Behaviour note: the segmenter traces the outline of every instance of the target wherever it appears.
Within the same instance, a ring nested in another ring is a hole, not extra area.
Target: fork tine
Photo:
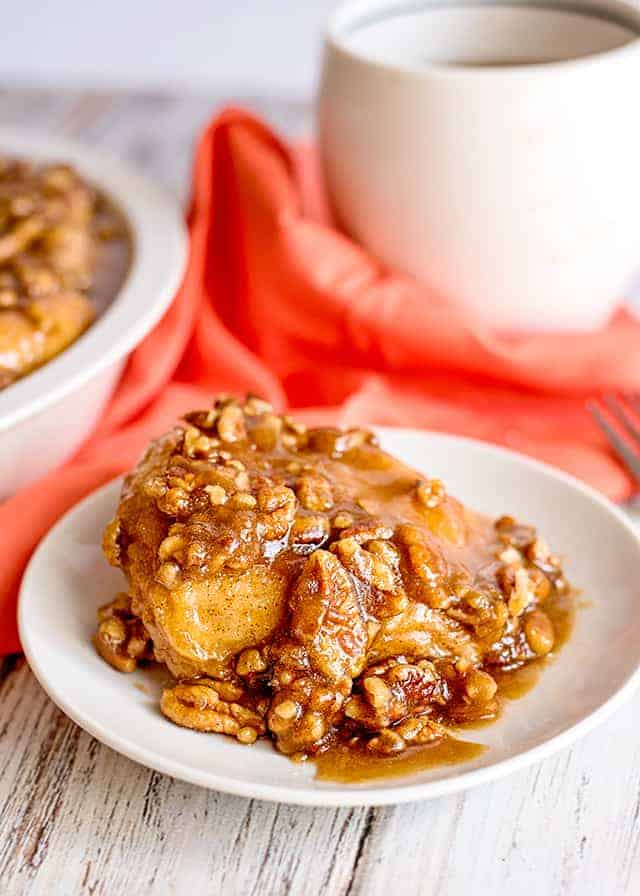
[[[597,424],[605,435],[610,445],[619,458],[638,484],[640,484],[640,455],[636,452],[627,439],[618,432],[605,416],[596,402],[592,401],[587,403],[587,408]]]
[[[606,394],[603,399],[607,407],[620,423],[622,424],[632,437],[640,443],[640,426],[633,419],[630,412],[625,405],[631,403],[630,399],[625,397],[624,402],[612,394]],[[637,412],[634,406],[633,411]]]

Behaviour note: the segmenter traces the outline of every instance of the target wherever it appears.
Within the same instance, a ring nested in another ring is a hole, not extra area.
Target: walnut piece
[[[264,719],[256,709],[239,702],[244,696],[241,688],[226,682],[220,682],[210,679],[202,678],[189,682],[182,682],[164,690],[161,700],[161,711],[176,724],[200,731],[216,732],[233,736],[240,742],[246,744],[252,743],[266,731]]]
[[[139,663],[153,660],[153,650],[152,643],[140,619],[132,614],[130,596],[122,592],[112,601],[99,608],[98,615],[99,624],[94,639],[96,648],[105,661],[121,672],[133,672]]]
[[[435,703],[446,703],[449,696],[446,681],[437,673],[433,663],[427,660],[410,663],[403,658],[390,660],[379,668],[368,669],[363,675],[360,692],[350,697],[345,706],[345,715],[367,729],[376,731],[389,727],[392,723],[423,712]]]

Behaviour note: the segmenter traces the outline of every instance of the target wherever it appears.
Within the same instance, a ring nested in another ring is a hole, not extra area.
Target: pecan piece
[[[509,612],[506,604],[497,591],[488,589],[485,591],[466,589],[455,604],[447,609],[447,616],[473,628],[478,638],[489,641],[497,641],[503,634],[507,623]]]
[[[354,538],[343,538],[332,544],[331,549],[340,559],[343,565],[353,574],[363,582],[382,591],[387,592],[395,591],[398,587],[394,570],[383,560],[361,547]]]
[[[344,700],[351,688],[351,680],[347,678],[329,681],[312,669],[309,655],[304,647],[291,641],[287,641],[270,649],[270,661],[275,663],[271,683],[274,693],[267,717],[268,728],[275,738],[278,749],[288,755],[296,754],[302,756],[318,752],[331,734],[333,726],[339,719]]]
[[[345,682],[337,686],[328,684],[311,677],[304,676],[294,680],[287,688],[277,692],[274,697],[267,716],[268,728],[275,738],[278,749],[288,755],[295,754],[306,755],[318,752],[329,734],[344,702]]]
[[[329,537],[330,533],[330,526],[329,521],[326,517],[318,515],[299,515],[295,519],[291,529],[291,539],[294,544],[299,545],[320,547]]]
[[[291,633],[307,650],[312,665],[329,679],[339,679],[344,676],[352,678],[359,672],[364,661],[368,637],[364,616],[353,581],[338,559],[330,551],[316,550],[307,560],[290,597],[291,615]]]
[[[209,458],[220,444],[219,440],[205,435],[195,426],[189,425],[184,432],[182,449],[185,456],[189,458]]]
[[[252,440],[258,449],[265,452],[273,450],[278,444],[281,436],[283,425],[282,418],[271,413],[265,413],[251,426],[250,435]]]
[[[164,690],[161,700],[161,711],[177,725],[200,731],[222,733],[232,736],[242,743],[248,744],[253,742],[266,731],[265,723],[260,713],[253,707],[241,688],[229,682],[221,682],[206,678],[184,681]]]
[[[139,662],[149,661],[153,659],[153,646],[141,620],[131,612],[131,600],[128,594],[120,593],[115,599],[99,608],[98,613],[98,628],[94,638],[94,646],[104,660],[120,672],[133,672]]]
[[[272,540],[283,538],[287,534],[295,516],[296,506],[296,497],[293,491],[286,486],[277,484],[271,480],[265,480],[256,493],[257,506],[260,513],[260,527],[265,538]]]
[[[416,597],[435,608],[445,607],[449,599],[445,588],[446,564],[443,557],[435,548],[428,544],[424,533],[418,528],[412,525],[406,524],[398,527],[396,533],[397,540],[406,548],[410,567],[417,578]]]
[[[534,610],[526,616],[524,623],[524,630],[527,641],[531,648],[537,655],[542,656],[548,654],[553,648],[555,640],[555,634],[553,625],[547,614],[540,610]]]
[[[372,432],[367,430],[354,428],[338,434],[333,447],[333,452],[338,455],[343,454],[354,449],[359,448],[366,444],[377,445],[377,438]]]
[[[384,541],[392,538],[393,534],[393,527],[383,524],[380,520],[372,519],[354,524],[345,529],[341,533],[341,538],[350,538],[359,544],[364,544],[373,540]]]
[[[270,414],[273,412],[273,408],[271,404],[258,396],[251,393],[248,393],[245,400],[244,409],[245,414],[251,416],[256,416],[266,414]]]
[[[345,706],[345,715],[362,726],[371,730],[381,730],[402,719],[426,711],[433,704],[443,704],[449,699],[447,681],[439,675],[431,662],[425,660],[418,663],[410,663],[399,658],[385,664],[381,670],[371,674],[367,671],[361,677],[360,693],[351,696]]]

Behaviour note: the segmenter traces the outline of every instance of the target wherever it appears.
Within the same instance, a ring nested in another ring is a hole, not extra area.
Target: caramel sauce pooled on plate
[[[429,745],[409,748],[405,752],[392,756],[382,757],[363,750],[355,750],[346,746],[336,746],[315,759],[316,779],[341,783],[356,783],[376,779],[401,777],[444,765],[451,765],[469,761],[483,754],[488,748],[484,745],[446,736]]]

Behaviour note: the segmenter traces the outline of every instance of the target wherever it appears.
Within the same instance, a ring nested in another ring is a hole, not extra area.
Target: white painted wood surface
[[[0,892],[1,896],[89,894],[108,896],[113,894],[267,896],[274,894],[386,896],[393,894],[460,896],[539,894],[543,896],[617,896],[640,893],[640,696],[596,733],[553,758],[495,784],[430,802],[381,809],[325,810],[273,805],[209,792],[144,769],[94,741],[59,712],[43,693],[22,659],[5,660],[0,677]],[[24,125],[80,137],[115,151],[185,195],[189,160],[195,134],[218,104],[216,97],[177,97],[155,94],[84,95],[70,92],[0,91],[0,125]],[[306,130],[309,111],[303,106],[238,97],[290,132]]]

